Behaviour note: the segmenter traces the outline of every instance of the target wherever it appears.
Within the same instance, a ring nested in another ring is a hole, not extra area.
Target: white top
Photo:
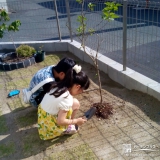
[[[48,93],[46,93],[41,103],[41,105],[42,109],[48,113],[53,115],[57,115],[60,109],[62,110],[69,111],[71,108],[73,104],[73,98],[71,94],[70,95],[69,91],[67,91],[60,96],[56,98],[54,95],[49,95],[55,91],[55,89],[54,89],[52,90]]]

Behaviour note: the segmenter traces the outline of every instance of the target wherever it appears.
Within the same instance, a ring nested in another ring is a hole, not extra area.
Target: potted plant
[[[12,36],[10,32],[12,31],[14,32],[19,31],[19,27],[21,24],[20,20],[16,20],[8,24],[8,21],[10,21],[9,15],[6,11],[7,10],[3,9],[4,8],[0,9],[0,38],[4,38],[3,37],[6,32],[9,34],[10,39],[12,42],[14,46],[15,50],[15,52],[5,53],[1,55],[0,60],[0,69],[6,71],[15,69],[27,67],[35,63],[34,53],[36,52],[34,48],[27,45],[21,45],[17,48],[15,44]]]
[[[35,55],[35,59],[36,63],[42,62],[44,60],[45,56],[45,51],[41,48],[43,48],[43,44],[42,46],[40,46],[38,51],[37,51]]]
[[[36,50],[32,47],[28,45],[23,44],[21,45],[17,48],[16,49],[16,53],[18,58],[23,57],[32,57],[36,52]]]
[[[21,45],[17,48],[16,47],[16,52],[11,52],[3,55],[3,57],[1,57],[0,69],[2,70],[9,71],[7,70],[12,70],[16,69],[23,68],[27,67],[33,64],[35,64],[35,59],[34,55],[36,52],[36,50],[32,47],[28,45],[23,44]]]

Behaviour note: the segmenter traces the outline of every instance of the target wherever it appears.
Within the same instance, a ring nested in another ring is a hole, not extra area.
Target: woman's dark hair
[[[69,69],[73,68],[76,63],[75,62],[73,59],[66,57],[62,59],[61,59],[57,65],[53,67],[55,68],[53,69],[55,69],[57,73],[64,72],[66,74]]]
[[[58,97],[65,92],[71,87],[75,84],[81,85],[81,89],[82,87],[84,91],[85,90],[89,88],[90,82],[89,78],[88,77],[85,73],[85,72],[82,71],[77,74],[75,71],[76,70],[70,69],[66,74],[65,78],[61,81],[59,82],[53,82],[51,87],[50,90],[56,88],[57,88],[54,92],[49,95],[55,95],[53,96]]]

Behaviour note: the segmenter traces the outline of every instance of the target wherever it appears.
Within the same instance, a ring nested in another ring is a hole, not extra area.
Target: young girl
[[[76,65],[66,75],[64,80],[57,83],[53,83],[48,93],[46,93],[38,109],[38,130],[40,138],[44,140],[51,139],[52,139],[63,134],[75,133],[76,132],[75,125],[81,125],[86,122],[86,119],[82,118],[74,118],[76,113],[79,108],[80,105],[78,100],[72,97],[74,96],[81,93],[85,90],[89,88],[90,82],[88,76],[82,71],[81,70],[81,66]]]

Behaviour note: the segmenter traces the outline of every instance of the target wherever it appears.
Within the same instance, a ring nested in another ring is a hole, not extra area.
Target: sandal
[[[66,135],[67,133],[67,135],[70,134],[68,135],[73,134],[77,133],[77,131],[75,127],[75,125],[69,125],[67,129],[65,129],[67,130],[62,133]]]

